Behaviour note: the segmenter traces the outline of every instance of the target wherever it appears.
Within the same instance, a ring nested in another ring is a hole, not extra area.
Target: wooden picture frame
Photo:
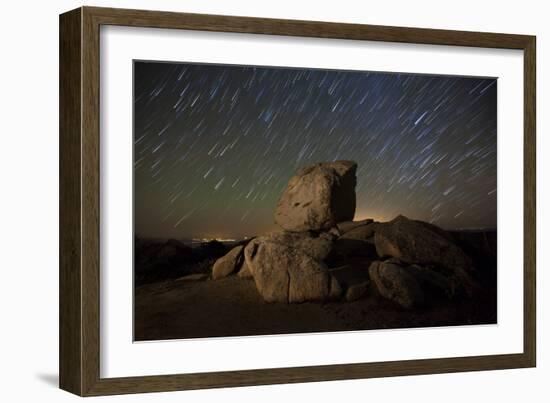
[[[536,80],[535,76],[536,44],[534,36],[319,22],[240,17],[86,7],[82,7],[60,15],[60,303],[60,388],[81,396],[101,395],[318,381],[532,367],[536,365],[536,312],[535,278],[536,226],[535,207],[536,199],[535,144]],[[326,38],[523,50],[524,54],[524,287],[523,353],[496,355],[316,366],[117,378],[100,378],[99,253],[100,183],[99,160],[99,70],[100,25],[112,25]]]

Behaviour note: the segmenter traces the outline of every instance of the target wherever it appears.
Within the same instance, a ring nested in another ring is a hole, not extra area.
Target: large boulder
[[[216,260],[213,266],[212,271],[212,279],[215,280],[225,277],[235,272],[240,269],[244,261],[243,251],[245,246],[239,245],[230,250],[227,254],[220,258]]]
[[[460,266],[466,269],[471,269],[471,259],[453,242],[451,237],[438,227],[424,222],[409,219],[405,216],[399,215],[391,221],[382,224],[377,227],[374,236],[377,253],[382,257],[394,257],[405,263],[414,263],[425,264],[434,263],[447,267]]]
[[[455,277],[456,283],[460,283],[466,292],[470,294],[477,288],[470,275],[473,269],[471,260],[458,245],[453,242],[452,236],[436,226],[419,221],[411,220],[403,216],[398,216],[393,220],[377,227],[374,237],[377,254],[381,257],[393,257],[410,264],[416,263],[421,265],[432,264],[445,268]]]
[[[266,302],[278,302],[295,303],[309,301],[322,301],[338,297],[343,292],[335,278],[331,276],[326,265],[321,261],[301,249],[260,237],[253,240],[246,247],[244,252],[246,264],[251,272],[258,290]]]
[[[382,296],[395,302],[407,309],[419,306],[424,302],[424,294],[418,282],[412,274],[406,268],[394,263],[388,262],[374,261],[369,268],[369,273],[371,281],[375,284],[379,292]]]
[[[340,222],[352,220],[355,214],[356,202],[356,196],[355,192],[357,163],[351,161],[338,161],[327,163],[321,163],[303,168],[290,180],[276,207],[275,222],[284,229],[290,231],[301,231],[329,229]]]

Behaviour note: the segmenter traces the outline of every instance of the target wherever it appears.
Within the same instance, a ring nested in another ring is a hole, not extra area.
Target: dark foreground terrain
[[[233,276],[216,281],[205,280],[193,281],[183,279],[145,285],[137,288],[135,298],[135,341],[193,338],[316,332],[422,327],[483,324],[496,323],[496,293],[491,291],[474,300],[466,300],[459,303],[446,301],[429,309],[407,310],[375,294],[353,302],[341,302],[321,303],[309,302],[298,304],[266,303],[257,292],[253,279],[243,279]]]
[[[497,319],[496,276],[496,231],[463,232],[451,232],[465,252],[474,260],[476,267],[476,279],[482,288],[474,297],[455,299],[437,298],[428,305],[407,309],[379,295],[375,287],[371,287],[366,296],[355,301],[308,302],[293,304],[278,302],[267,303],[258,292],[252,277],[244,278],[234,275],[216,280],[211,280],[211,267],[216,258],[223,255],[230,247],[213,243],[196,248],[190,248],[176,241],[151,242],[137,241],[136,256],[140,256],[141,270],[136,266],[135,313],[135,341],[298,333],[464,325],[495,324]],[[150,261],[161,262],[152,266]]]

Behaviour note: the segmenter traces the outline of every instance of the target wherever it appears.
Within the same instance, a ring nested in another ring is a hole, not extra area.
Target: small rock
[[[243,253],[244,245],[239,245],[230,250],[226,255],[220,258],[214,263],[212,271],[212,279],[215,280],[225,277],[235,272],[242,264],[244,260]]]
[[[358,227],[369,224],[374,222],[374,220],[372,219],[363,219],[365,220],[355,221],[349,221],[338,223],[337,226],[338,229],[341,234],[344,234]]]
[[[382,224],[377,222],[373,222],[367,224],[356,227],[344,233],[340,238],[343,239],[349,239],[365,241],[371,241],[376,231],[379,227]]]
[[[337,226],[336,226],[329,229],[328,232],[330,234],[335,238],[337,238],[343,234],[339,231],[339,230]]]
[[[398,303],[405,308],[411,308],[421,305],[424,301],[424,294],[415,278],[404,267],[391,263],[374,261],[369,268],[369,272],[370,278],[376,286],[380,294],[384,297]]]

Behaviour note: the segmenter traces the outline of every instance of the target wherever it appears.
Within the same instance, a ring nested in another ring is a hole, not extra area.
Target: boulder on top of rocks
[[[355,192],[357,163],[350,161],[336,161],[334,162],[320,163],[306,167],[298,171],[295,176],[291,178],[277,205],[275,215],[275,222],[285,230],[292,231],[324,230],[333,227],[338,223],[352,220],[355,214],[356,202],[356,196]]]
[[[244,246],[242,245],[238,245],[231,249],[227,254],[216,260],[213,266],[212,271],[212,279],[216,280],[227,276],[239,270],[244,262],[244,254],[243,256]]]
[[[253,276],[257,289],[266,302],[280,302],[295,303],[309,301],[322,301],[337,298],[343,291],[335,278],[331,276],[326,265],[321,261],[301,249],[261,237],[253,240],[247,245],[244,252],[246,263]]]
[[[371,281],[375,284],[379,292],[382,296],[395,302],[407,309],[419,306],[424,302],[424,294],[422,289],[418,282],[412,274],[408,272],[407,268],[393,262],[374,261],[369,268],[369,273]]]

